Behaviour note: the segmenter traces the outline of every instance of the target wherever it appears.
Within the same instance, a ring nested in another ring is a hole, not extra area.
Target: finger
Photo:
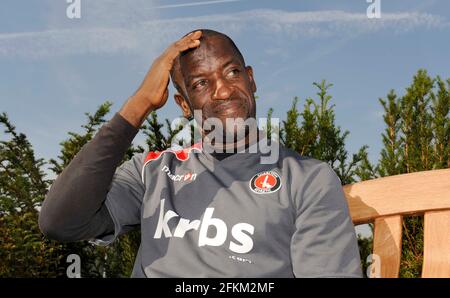
[[[185,37],[188,37],[192,39],[199,39],[201,37],[202,33],[202,31],[201,30],[197,30],[197,31],[192,32]]]
[[[200,40],[199,40],[202,34],[202,32],[200,31],[194,31],[196,32],[191,32],[191,33],[184,37],[176,44],[178,52],[180,52],[186,50],[190,48],[194,48],[199,46],[200,44]]]
[[[193,41],[188,43],[187,46],[189,48],[195,48],[199,46],[200,44],[200,40],[193,40]]]
[[[198,46],[200,44],[200,40],[199,39],[201,38],[202,32],[200,31],[196,31],[191,34],[193,35],[190,35],[189,39],[191,40],[187,42],[189,43],[192,42],[196,45]]]
[[[166,57],[168,57],[170,61],[171,60],[172,60],[176,57],[182,52],[189,49],[198,47],[200,44],[200,42],[199,38],[201,37],[202,33],[201,31],[194,31],[196,32],[191,32],[191,33],[172,44],[166,51]]]
[[[193,41],[183,42],[177,42],[172,46],[168,49],[168,56],[172,59],[176,58],[180,53],[184,51],[189,49],[198,47],[200,45],[200,41],[198,40],[191,40]]]
[[[182,38],[182,39],[187,38],[196,38],[194,39],[200,38],[200,37],[202,33],[202,31],[201,30],[197,30],[197,31],[192,32]]]

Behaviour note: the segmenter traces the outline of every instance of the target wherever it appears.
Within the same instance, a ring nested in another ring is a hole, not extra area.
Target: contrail
[[[232,2],[236,2],[241,1],[243,0],[216,0],[214,1],[210,1],[196,2],[181,4],[166,5],[154,7],[154,8],[158,9],[173,8],[183,7],[194,6],[205,5],[214,4]]]

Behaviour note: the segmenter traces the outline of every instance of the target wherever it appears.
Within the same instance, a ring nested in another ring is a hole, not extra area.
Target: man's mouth
[[[245,103],[248,102],[244,99],[238,98],[240,99],[230,99],[221,103],[209,105],[203,107],[203,114],[206,118],[210,117],[223,118],[248,118],[248,105]]]

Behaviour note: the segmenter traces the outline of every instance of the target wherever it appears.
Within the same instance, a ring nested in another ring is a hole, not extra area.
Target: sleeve
[[[91,243],[103,246],[111,244],[119,236],[130,231],[135,228],[139,227],[140,223],[140,219],[141,207],[145,189],[144,185],[141,179],[141,171],[143,164],[144,154],[137,154],[130,160],[122,164],[117,170],[115,174],[106,198],[105,204],[114,224],[114,232],[91,239]]]
[[[297,215],[295,223],[295,230],[291,242],[291,254],[294,276],[299,277],[362,277],[359,251],[355,231],[349,213],[348,207],[339,178],[328,164],[320,161],[305,178],[304,182],[296,194]]]
[[[126,189],[132,182],[135,182],[135,188],[140,188],[139,184],[130,177],[124,178],[127,174],[131,175],[131,168],[134,162],[127,162],[113,179],[118,166],[123,159],[126,151],[129,147],[138,130],[124,119],[117,112],[113,118],[102,126],[92,140],[86,144],[82,148],[53,183],[41,207],[39,215],[39,226],[42,232],[49,238],[63,242],[71,242],[90,239],[102,235],[109,234],[114,229],[113,221],[105,204],[105,199],[117,193],[116,189]]]

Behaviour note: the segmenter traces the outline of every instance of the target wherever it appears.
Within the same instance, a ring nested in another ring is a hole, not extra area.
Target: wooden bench
[[[419,215],[424,216],[424,254],[422,270],[422,277],[450,277],[450,169],[442,169],[398,175],[375,179],[347,185],[343,187],[348,203],[352,220],[355,225],[370,223],[374,223],[373,255],[379,256],[380,266],[379,276],[370,277],[398,277],[402,252],[402,218],[406,216]]]

